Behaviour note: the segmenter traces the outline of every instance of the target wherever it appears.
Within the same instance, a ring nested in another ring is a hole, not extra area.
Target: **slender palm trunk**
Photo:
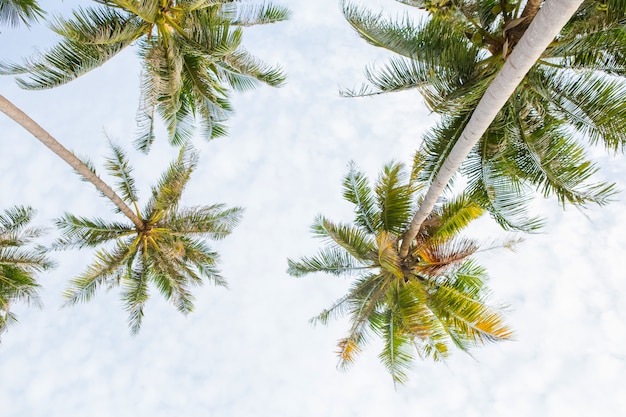
[[[78,158],[55,139],[51,135],[32,119],[8,100],[4,96],[0,95],[0,110],[20,125],[72,167],[82,176],[96,187],[99,191],[113,202],[135,225],[139,229],[143,228],[143,223],[138,217],[115,192],[114,190],[105,183],[90,169]]]
[[[459,138],[430,187],[420,207],[404,235],[400,250],[400,257],[407,257],[411,243],[417,235],[423,222],[431,212],[437,200],[453,175],[475,145],[480,139],[503,106],[532,66],[579,7],[583,0],[546,0],[522,38],[490,85],[474,111],[466,127]]]

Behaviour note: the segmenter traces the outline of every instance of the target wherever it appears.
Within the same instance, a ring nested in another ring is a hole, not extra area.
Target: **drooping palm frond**
[[[384,167],[376,184],[370,185],[365,175],[351,163],[343,183],[343,197],[355,206],[355,224],[335,223],[322,216],[317,217],[312,228],[313,234],[324,239],[324,246],[314,256],[288,261],[288,274],[298,277],[317,272],[356,278],[347,293],[311,321],[326,324],[330,318],[346,316],[351,320],[348,334],[338,342],[339,369],[347,369],[374,335],[383,339],[383,349],[379,357],[396,384],[404,382],[416,356],[438,360],[448,356],[450,344],[465,350],[486,342],[508,339],[511,334],[497,310],[486,306],[488,292],[484,286],[486,275],[469,257],[480,248],[475,241],[457,236],[460,230],[482,214],[482,210],[466,196],[462,195],[442,203],[433,213],[412,246],[409,256],[403,259],[399,254],[400,238],[419,200],[420,185],[413,174],[410,178],[401,164],[392,162]]]
[[[232,2],[221,9],[221,15],[231,21],[231,25],[242,26],[251,26],[261,24],[265,24],[274,23],[286,20],[290,17],[291,12],[288,8],[268,3],[258,4],[252,4],[244,2]],[[228,8],[234,6],[232,13]]]
[[[44,16],[45,13],[38,4],[36,0],[3,0],[0,3],[0,24],[3,25],[7,24],[11,26],[16,26],[21,23],[29,26],[31,22],[35,21]]]
[[[50,88],[67,83],[103,64],[127,46],[136,44],[143,63],[141,78],[141,97],[138,119],[139,130],[136,146],[147,153],[154,139],[154,126],[156,114],[166,122],[170,143],[180,147],[192,137],[197,120],[201,124],[204,137],[208,139],[226,135],[224,123],[232,112],[229,97],[231,90],[247,91],[262,83],[278,87],[285,81],[281,67],[267,65],[241,47],[242,27],[276,22],[288,18],[290,12],[285,8],[267,3],[257,4],[235,1],[198,1],[180,0],[163,3],[158,0],[129,1],[125,0],[101,0],[98,7],[79,8],[68,18],[57,17],[53,22],[53,30],[61,36],[61,41],[47,51],[38,53],[20,65],[5,63],[0,64],[0,73],[27,74],[24,78],[18,78],[18,82],[23,88],[36,89]]]
[[[39,307],[41,303],[38,293],[40,286],[34,275],[52,267],[53,263],[47,258],[41,248],[33,245],[33,240],[43,235],[44,229],[29,226],[35,213],[31,207],[16,206],[0,212],[0,335],[6,331],[8,326],[17,322],[17,317],[11,310],[11,306],[16,303],[25,303]]]
[[[603,145],[611,152],[623,152],[626,147],[626,105],[623,99],[626,90],[626,30],[626,8],[620,0],[587,0],[549,46],[525,78],[461,167],[461,171],[468,180],[468,193],[505,228],[532,231],[540,225],[539,219],[528,216],[526,208],[537,191],[545,196],[555,196],[560,203],[584,206],[590,203],[605,204],[614,192],[614,186],[594,179],[597,168],[588,158],[580,140]],[[536,12],[529,4],[484,0],[463,1],[408,0],[400,2],[426,11],[427,16],[411,20],[407,15],[392,19],[347,2],[342,3],[345,17],[360,37],[372,45],[386,49],[396,54],[387,64],[366,67],[367,85],[342,92],[348,96],[372,95],[415,88],[424,99],[429,109],[442,116],[440,123],[426,134],[419,152],[425,158],[416,178],[430,185],[438,174],[485,91],[520,39]]]
[[[152,194],[143,210],[139,211],[137,204],[137,193],[131,167],[122,149],[112,144],[112,155],[107,160],[106,167],[110,174],[119,180],[118,187],[126,199],[134,204],[138,217],[143,221],[143,227],[98,219],[92,220],[68,214],[57,220],[57,225],[63,234],[52,247],[59,249],[78,247],[98,247],[94,260],[84,273],[73,279],[64,294],[69,305],[89,301],[100,287],[108,288],[121,287],[121,296],[125,309],[129,315],[128,324],[133,335],[139,331],[144,315],[144,309],[152,284],[180,313],[187,314],[193,310],[193,296],[190,289],[207,281],[224,286],[226,282],[216,268],[220,256],[205,243],[206,238],[215,240],[225,238],[240,221],[241,208],[228,208],[222,204],[207,206],[179,208],[179,201],[197,161],[197,155],[188,147],[182,148],[177,159],[172,162],[152,189]]]

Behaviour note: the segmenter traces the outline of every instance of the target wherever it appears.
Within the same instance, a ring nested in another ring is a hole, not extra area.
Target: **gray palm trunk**
[[[432,211],[438,198],[442,193],[452,177],[475,145],[480,139],[508,99],[513,93],[526,74],[580,6],[583,0],[546,0],[517,45],[481,99],[462,133],[427,192],[421,205],[412,220],[408,229],[404,234],[400,250],[400,257],[407,257],[411,242],[415,239],[424,221]]]
[[[55,139],[44,129],[25,113],[0,94],[0,110],[20,125],[67,163],[76,171],[99,190],[105,196],[111,200],[135,225],[139,229],[143,228],[144,224],[138,217],[118,195],[113,189],[104,182],[86,165],[82,161]]]

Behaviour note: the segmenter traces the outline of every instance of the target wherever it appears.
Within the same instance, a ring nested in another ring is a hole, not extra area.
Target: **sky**
[[[381,346],[373,341],[347,373],[336,370],[335,342],[348,330],[346,319],[314,327],[307,321],[345,293],[349,280],[319,274],[296,279],[286,275],[287,259],[313,254],[320,243],[309,234],[309,227],[318,212],[338,221],[351,221],[352,207],[341,198],[341,181],[351,160],[374,179],[383,165],[393,159],[409,164],[423,132],[436,123],[416,91],[364,99],[339,98],[338,89],[361,85],[365,66],[389,56],[360,40],[343,18],[336,0],[293,0],[287,4],[294,13],[288,22],[245,29],[244,47],[268,63],[282,65],[289,79],[279,90],[265,86],[233,97],[236,115],[229,120],[230,136],[207,142],[200,137],[193,139],[201,158],[181,202],[183,206],[218,203],[246,207],[243,220],[230,237],[210,245],[221,254],[220,268],[230,288],[207,286],[195,289],[195,311],[185,318],[153,290],[139,335],[130,336],[117,290],[101,291],[90,303],[64,308],[61,294],[70,279],[83,271],[93,255],[89,249],[50,253],[59,267],[40,276],[43,310],[15,305],[20,322],[3,334],[0,349],[0,401],[3,417],[120,416],[362,417],[399,415],[484,417],[626,415],[626,302],[626,233],[624,192],[609,206],[562,210],[553,199],[538,199],[532,208],[547,219],[543,233],[526,237],[515,253],[505,250],[482,253],[477,258],[489,271],[494,303],[508,304],[506,318],[515,331],[514,340],[475,349],[468,355],[456,350],[444,363],[416,362],[407,385],[395,387],[377,356]],[[23,91],[10,76],[0,77],[0,91],[70,149],[92,159],[101,172],[108,136],[128,150],[143,197],[178,151],[167,143],[162,127],[153,151],[147,156],[132,150],[139,93],[139,61],[132,47],[94,71],[65,86],[45,91]],[[18,203],[37,208],[36,225],[48,226],[64,212],[124,221],[89,183],[82,182],[67,165],[3,114],[0,118],[0,181],[2,210]],[[3,28],[0,34],[2,58],[14,61],[54,42],[53,34],[43,26],[28,30]],[[613,181],[626,190],[625,157],[608,155],[601,149],[589,150],[602,168],[599,178]],[[487,218],[467,232],[482,239],[507,236]],[[393,0],[359,0],[373,8],[393,15],[406,9]],[[84,1],[64,1],[47,10],[62,14]],[[58,235],[51,227],[47,242]]]

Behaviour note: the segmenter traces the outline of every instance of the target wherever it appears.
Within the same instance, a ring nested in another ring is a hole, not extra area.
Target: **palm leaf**
[[[375,247],[371,237],[358,228],[342,224],[336,224],[327,219],[322,216],[317,216],[311,228],[312,232],[319,237],[325,238],[329,238],[331,242],[343,248],[355,258],[361,261],[371,259]]]
[[[51,247],[55,249],[94,247],[112,240],[122,238],[136,233],[134,225],[115,222],[108,222],[100,218],[90,219],[66,213],[54,222],[61,231],[62,235]]]
[[[36,0],[3,0],[0,4],[0,24],[7,24],[12,26],[16,26],[21,23],[25,24],[27,27],[32,22],[37,20],[45,15],[45,13],[38,4]]]
[[[355,223],[370,233],[375,235],[380,223],[380,213],[376,205],[376,200],[373,194],[367,178],[363,172],[358,171],[354,163],[350,163],[348,173],[344,178],[343,187],[343,198],[354,204],[356,216]]]
[[[118,191],[122,194],[122,198],[128,203],[135,204],[138,200],[137,191],[134,178],[132,176],[132,168],[123,150],[118,146],[110,142],[112,156],[106,159],[106,168],[111,175],[118,179],[117,187]]]

